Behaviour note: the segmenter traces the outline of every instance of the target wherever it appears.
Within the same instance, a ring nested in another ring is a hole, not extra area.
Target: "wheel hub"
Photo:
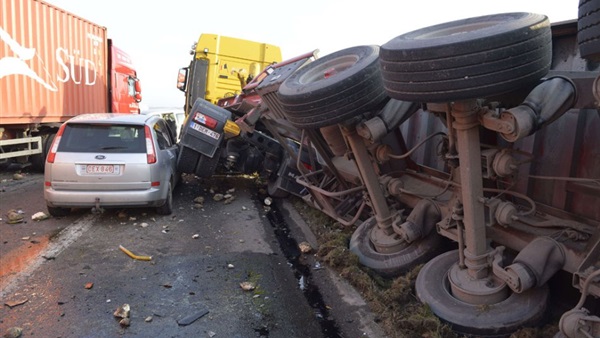
[[[385,230],[377,226],[374,226],[369,235],[370,242],[374,247],[377,252],[389,254],[390,253],[394,253],[406,248],[408,245],[408,243],[399,237],[397,234],[393,233],[391,235],[385,232]]]
[[[458,263],[455,263],[448,272],[448,278],[452,295],[456,298],[466,303],[476,305],[489,305],[498,303],[506,299],[510,296],[510,291],[505,282],[504,282],[492,274],[485,278],[474,278],[468,273],[468,269],[460,267]]]

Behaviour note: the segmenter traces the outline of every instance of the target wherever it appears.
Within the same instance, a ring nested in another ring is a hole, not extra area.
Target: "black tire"
[[[289,192],[285,190],[280,188],[281,183],[283,179],[281,176],[277,175],[276,174],[275,178],[270,178],[267,184],[267,192],[271,197],[276,198],[284,198],[289,196],[290,194]]]
[[[577,39],[580,53],[582,58],[598,61],[600,60],[600,0],[580,0],[578,10],[578,28]]]
[[[376,219],[373,217],[365,221],[356,229],[351,238],[349,247],[350,251],[358,256],[360,263],[385,277],[395,277],[410,270],[417,265],[427,261],[441,252],[442,246],[442,238],[434,231],[424,238],[414,242],[397,252],[389,254],[376,252],[370,241],[369,236],[372,229],[377,226]]]
[[[50,215],[54,217],[63,217],[69,215],[71,211],[71,209],[69,208],[55,207],[47,206],[47,209]]]
[[[45,161],[48,153],[56,135],[55,133],[47,133],[39,135],[42,137],[42,153],[31,156],[31,161],[32,167],[35,171],[40,172],[44,172],[45,166]]]
[[[168,190],[167,197],[165,203],[161,206],[157,207],[156,210],[157,214],[162,215],[168,215],[172,214],[173,210],[173,186],[171,182],[169,182],[168,186]]]
[[[285,114],[289,121],[298,128],[318,128],[338,123],[352,118],[356,116],[378,110],[389,100],[384,90],[378,64],[379,46],[358,46],[345,49],[325,56],[297,70],[282,83],[278,90],[278,98]]]
[[[448,102],[457,100],[483,98],[502,94],[532,85],[546,75],[550,68],[552,53],[552,41],[549,19],[543,15],[528,13],[506,13],[465,19],[441,24],[417,30],[398,36],[380,47],[380,66],[385,88],[390,97],[400,100],[418,102]]]
[[[187,147],[182,146],[179,151],[177,163],[177,168],[179,172],[184,173],[194,173],[197,165],[200,154],[197,152]]]
[[[199,154],[199,159],[197,165],[195,169],[195,174],[199,177],[211,177],[215,173],[219,160],[219,152],[218,150],[212,158],[202,154]]]
[[[422,267],[416,279],[416,290],[417,296],[421,302],[427,304],[435,315],[452,326],[453,330],[460,334],[493,337],[504,337],[521,328],[538,324],[543,319],[546,308],[549,291],[547,286],[531,289],[519,294],[514,292],[506,299],[498,303],[487,306],[469,304],[459,300],[452,296],[447,275],[449,270],[458,260],[458,250],[453,250],[440,255],[434,258]]]

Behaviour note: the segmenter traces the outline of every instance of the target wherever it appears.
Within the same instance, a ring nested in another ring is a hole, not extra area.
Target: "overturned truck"
[[[294,194],[341,223],[355,228],[349,247],[363,265],[384,276],[393,277],[424,263],[415,282],[418,299],[460,334],[479,336],[507,336],[521,328],[540,324],[556,290],[577,289],[577,299],[570,299],[571,309],[562,314],[557,337],[599,337],[600,255],[600,102],[600,39],[598,1],[582,1],[578,20],[553,24],[543,15],[528,13],[507,13],[466,19],[432,26],[403,34],[380,46],[354,46],[317,59],[315,52],[269,66],[249,83],[239,95],[212,104],[199,98],[191,109],[182,132],[179,169],[205,177],[221,171],[258,172],[269,181],[269,192],[276,197]]]

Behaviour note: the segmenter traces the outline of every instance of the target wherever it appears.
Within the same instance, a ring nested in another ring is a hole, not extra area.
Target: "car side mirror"
[[[186,88],[187,76],[188,68],[180,68],[179,71],[177,81],[177,88],[182,91],[185,92]]]

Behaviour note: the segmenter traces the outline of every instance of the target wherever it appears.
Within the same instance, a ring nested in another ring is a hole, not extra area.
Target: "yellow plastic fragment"
[[[119,245],[120,250],[127,254],[130,257],[137,260],[148,261],[149,261],[153,258],[150,256],[136,255],[121,245]]]

